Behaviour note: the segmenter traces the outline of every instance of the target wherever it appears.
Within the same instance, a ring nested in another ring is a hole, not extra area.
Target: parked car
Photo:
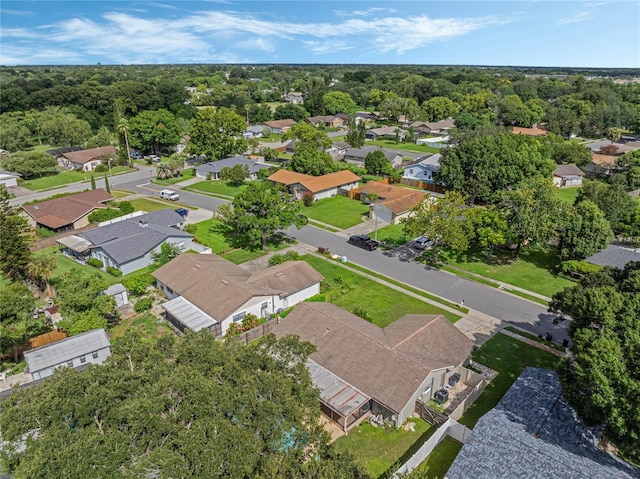
[[[179,197],[178,193],[172,190],[166,189],[165,189],[160,192],[160,197],[171,201],[178,201]]]
[[[179,208],[175,209],[175,212],[182,216],[184,218],[186,218],[188,216],[189,212],[189,210],[185,208]]]
[[[424,236],[421,236],[414,240],[414,245],[416,249],[424,250],[425,249],[429,248],[433,245],[433,241],[429,239]]]
[[[362,248],[366,250],[372,251],[378,248],[379,242],[372,239],[366,235],[354,235],[349,238],[348,243],[355,246]]]
[[[141,153],[137,152],[131,152],[130,155],[132,159],[138,160],[143,159],[143,155]]]

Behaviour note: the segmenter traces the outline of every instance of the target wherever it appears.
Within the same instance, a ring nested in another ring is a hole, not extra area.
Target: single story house
[[[417,135],[426,135],[437,134],[448,135],[449,130],[455,128],[455,123],[453,118],[449,118],[447,119],[434,122],[416,121],[412,122],[409,126],[412,128]]]
[[[277,134],[281,134],[286,132],[298,123],[291,119],[283,119],[281,120],[276,120],[264,122],[259,125],[261,125],[270,128],[271,132]]]
[[[606,248],[585,259],[586,262],[602,266],[623,269],[628,262],[640,262],[640,249],[634,248],[630,248],[614,245],[610,245]]]
[[[441,315],[405,315],[383,329],[333,304],[324,302],[306,302],[298,305],[271,331],[279,338],[289,335],[295,335],[315,345],[318,350],[311,354],[309,366],[314,385],[319,389],[322,413],[337,422],[346,432],[368,413],[382,415],[386,422],[398,427],[415,412],[417,401],[428,402],[437,390],[445,387],[450,377],[466,364],[473,349],[473,342]]]
[[[263,125],[253,125],[248,127],[243,134],[244,138],[247,139],[261,138],[266,135],[267,137],[272,131],[267,127]]]
[[[401,166],[403,159],[402,155],[398,154],[398,153],[383,149],[379,147],[363,147],[361,148],[349,148],[344,154],[343,160],[347,163],[359,166],[364,166],[364,161],[367,155],[375,151],[381,150],[389,161],[394,169]]]
[[[586,165],[585,169],[586,175],[591,177],[598,176],[608,176],[617,169],[617,156],[600,154],[598,153],[592,153],[592,160]]]
[[[224,167],[229,167],[230,168],[237,165],[246,165],[250,173],[248,179],[253,180],[257,180],[257,172],[262,169],[267,169],[271,167],[262,162],[246,158],[245,156],[238,155],[233,157],[229,157],[221,160],[206,163],[201,165],[195,166],[195,172],[197,177],[207,178],[210,175],[211,180],[218,180],[220,177],[220,173]]]
[[[619,479],[640,478],[640,470],[598,447],[603,428],[589,427],[583,423],[564,396],[557,372],[550,370],[527,367],[495,407],[479,419],[469,438],[460,451],[446,474],[447,479],[537,478],[544,479],[560,478]]]
[[[554,185],[561,188],[566,187],[577,187],[582,185],[582,181],[584,176],[584,172],[574,164],[565,164],[557,166],[553,174],[553,181]]]
[[[640,142],[636,141],[626,141],[621,139],[617,141],[613,142],[607,139],[600,139],[587,143],[585,146],[595,153],[599,153],[603,148],[609,149],[611,146],[614,151],[616,155],[621,155],[633,151],[640,149]]]
[[[31,373],[33,380],[39,380],[51,376],[58,367],[72,367],[80,371],[85,369],[90,364],[102,364],[110,355],[110,339],[107,332],[103,329],[94,329],[38,348],[25,351],[24,355],[28,371]]]
[[[387,184],[375,181],[369,181],[359,190],[360,200],[370,204],[370,217],[379,219],[390,224],[395,224],[402,218],[407,217],[410,213],[412,208],[418,205],[426,197],[428,193],[421,191]],[[372,194],[378,197],[374,202],[369,199]]]
[[[260,141],[258,147],[260,149],[270,149],[280,153],[284,153],[286,150],[287,145],[290,141],[286,141],[282,142],[283,141],[272,142]]]
[[[290,261],[251,273],[217,255],[211,254],[204,255],[184,254],[179,256],[152,273],[159,287],[170,300],[162,305],[169,321],[181,331],[188,329],[195,332],[205,329],[217,336],[223,336],[231,323],[241,323],[247,314],[268,318],[272,314],[294,305],[319,293],[322,276],[305,261]]]
[[[56,157],[59,166],[71,169],[76,169],[88,172],[94,170],[96,166],[100,165],[105,158],[115,158],[118,152],[117,148],[110,146],[101,147],[76,151],[65,152]]]
[[[316,177],[283,169],[280,169],[266,179],[276,184],[286,185],[288,192],[300,200],[308,193],[312,194],[315,200],[332,197],[344,191],[349,191],[358,187],[361,178],[349,170],[342,170]]]
[[[159,252],[163,243],[171,243],[178,246],[181,252],[192,250],[199,252],[210,252],[210,249],[193,241],[193,235],[181,230],[186,220],[172,209],[167,208],[103,226],[75,235],[68,236],[57,240],[65,252],[79,261],[84,262],[90,257],[100,260],[105,267],[109,266],[118,269],[126,274],[136,271],[153,263],[152,253]]]
[[[370,129],[365,132],[366,139],[374,140],[389,139],[397,139],[400,141],[404,140],[407,134],[407,131],[401,128],[392,126],[379,127],[381,128]]]
[[[12,172],[4,170],[0,170],[0,185],[4,185],[6,187],[10,187],[17,186],[17,179],[22,176],[20,173]]]
[[[324,149],[320,146],[317,151],[322,151],[330,155],[335,162],[341,159],[350,147],[349,143],[343,142],[334,142],[330,148]],[[288,155],[295,155],[295,149],[297,144],[297,140],[291,140],[286,143],[285,152]]]
[[[416,161],[404,167],[403,178],[411,179],[426,182],[434,182],[434,176],[439,172],[441,167],[440,162],[442,155],[438,154],[432,154],[434,155],[423,156],[416,158]]]
[[[416,145],[424,145],[435,148],[442,149],[448,146],[449,140],[449,136],[439,136],[435,137],[420,138],[416,139]]]
[[[534,126],[530,128],[522,127],[513,127],[511,131],[515,134],[520,134],[528,136],[546,136],[549,132]]]
[[[289,104],[294,104],[295,105],[304,103],[304,98],[302,93],[300,92],[291,92],[284,96],[284,98],[285,102]]]
[[[95,210],[108,207],[107,202],[114,198],[103,187],[83,192],[28,205],[22,207],[28,222],[34,228],[43,227],[58,232],[82,228],[89,224],[88,216]]]
[[[331,115],[327,115],[323,116],[319,116],[309,117],[303,120],[305,122],[317,128],[322,127],[327,127],[336,128],[341,126],[344,124],[344,120],[339,117]]]

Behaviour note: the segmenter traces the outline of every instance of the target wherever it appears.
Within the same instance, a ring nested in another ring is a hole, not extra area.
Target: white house
[[[163,243],[171,243],[177,246],[182,251],[193,250],[199,252],[209,252],[211,250],[193,241],[193,235],[180,230],[185,221],[182,216],[170,209],[164,209],[150,213],[103,226],[74,235],[58,239],[57,243],[63,247],[65,252],[81,262],[85,262],[90,257],[100,260],[105,267],[113,267],[127,274],[136,271],[153,263],[153,253],[160,251]]]
[[[96,166],[102,164],[103,159],[114,158],[116,157],[118,150],[113,145],[89,149],[62,153],[57,158],[58,166],[65,167],[71,169],[77,169],[88,172],[94,170]]]
[[[558,165],[553,174],[553,181],[554,185],[561,188],[568,187],[578,187],[582,185],[582,181],[584,176],[584,172],[574,164],[565,164],[563,165]]]
[[[349,191],[358,187],[361,178],[349,170],[342,170],[316,177],[283,169],[280,169],[266,179],[276,184],[280,184],[286,186],[289,193],[302,200],[306,194],[313,194],[314,201],[325,198],[334,197],[342,191]]]
[[[0,170],[0,185],[7,187],[17,186],[17,179],[22,176],[21,174],[4,170]]]
[[[415,162],[404,167],[403,178],[412,179],[427,182],[433,182],[435,174],[439,171],[441,167],[440,162],[442,155],[438,154],[433,155],[418,157]]]
[[[169,300],[162,305],[169,321],[182,331],[188,329],[195,332],[205,329],[217,336],[224,336],[231,323],[240,323],[249,314],[264,318],[296,304],[319,293],[322,276],[304,261],[292,261],[251,273],[217,255],[182,254],[152,273],[159,287]]]
[[[57,368],[64,367],[72,367],[78,370],[83,370],[90,364],[102,364],[110,355],[110,339],[105,329],[95,329],[34,349],[25,351],[24,355],[28,370],[34,380],[43,379],[52,375]]]

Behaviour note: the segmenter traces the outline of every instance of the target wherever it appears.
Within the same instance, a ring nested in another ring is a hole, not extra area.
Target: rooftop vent
[[[35,205],[34,208],[34,210],[38,210],[41,208],[37,205]]]
[[[278,273],[274,276],[279,277],[285,274],[282,272],[280,272]]]
[[[138,223],[140,227],[144,228],[148,227],[148,225],[147,221],[143,220],[140,220]]]
[[[199,264],[195,264],[194,267],[199,269],[200,267],[201,269],[201,265]]]
[[[226,280],[222,279],[221,282],[222,283],[226,285],[227,285],[230,283]]]

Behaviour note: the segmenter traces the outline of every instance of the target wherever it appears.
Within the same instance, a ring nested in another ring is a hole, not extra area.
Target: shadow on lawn
[[[209,228],[209,232],[222,236],[227,244],[233,249],[242,249],[246,251],[253,252],[261,251],[261,245],[252,244],[243,236],[238,234],[230,227],[221,222],[213,223]],[[283,243],[294,244],[296,240],[284,234],[280,234],[276,233],[267,240],[267,249],[274,249]]]
[[[485,250],[477,248],[471,248],[463,253],[447,252],[447,257],[453,260],[457,263],[480,263],[489,266],[507,266],[521,260],[531,264],[538,268],[546,270],[555,276],[558,271],[558,267],[561,262],[555,251],[551,250],[536,249],[522,250],[520,254],[520,260],[515,260],[513,251],[506,249],[494,249],[491,258],[488,259]],[[451,266],[456,266],[456,264],[451,264]]]
[[[417,452],[422,446],[437,430],[437,428],[430,426],[405,452],[402,456],[383,473],[377,479],[383,479],[392,478],[395,472]]]

